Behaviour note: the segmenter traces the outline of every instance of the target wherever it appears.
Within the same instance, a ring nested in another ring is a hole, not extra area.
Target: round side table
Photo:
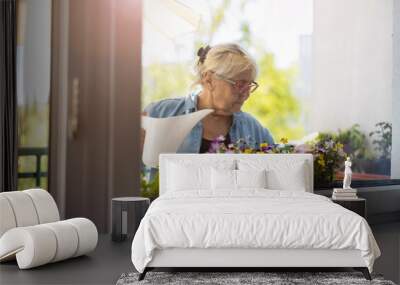
[[[140,197],[120,197],[112,199],[112,241],[122,241],[129,237],[133,237],[135,234],[139,226],[141,220],[145,214],[150,204],[150,200],[148,198]]]

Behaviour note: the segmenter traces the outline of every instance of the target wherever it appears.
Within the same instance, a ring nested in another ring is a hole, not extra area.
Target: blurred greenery
[[[140,193],[142,197],[146,197],[152,199],[157,198],[159,195],[159,172],[157,171],[155,175],[151,181],[147,181],[147,180],[144,175],[144,173],[141,173],[141,193]]]
[[[262,125],[270,130],[276,140],[282,137],[290,139],[298,139],[304,136],[305,132],[301,122],[301,104],[292,92],[292,85],[296,77],[296,66],[285,69],[278,68],[275,63],[274,55],[263,48],[257,45],[255,35],[251,33],[250,25],[246,19],[238,19],[240,22],[240,34],[238,40],[242,46],[248,49],[252,48],[257,50],[257,60],[259,71],[259,75],[257,79],[260,85],[256,92],[247,100],[243,107],[243,111],[250,113],[258,119]],[[155,63],[143,68],[143,73],[142,108],[152,102],[167,98],[183,96],[187,95],[191,86],[194,81],[194,77],[189,70],[193,66],[194,62],[181,62],[164,64]],[[195,50],[204,45],[211,43],[215,34],[219,31],[225,19],[225,12],[233,3],[229,0],[224,0],[216,7],[210,9],[210,21],[204,24],[204,28],[196,33],[194,45]],[[242,11],[248,3],[247,1],[241,1],[240,6]]]
[[[194,79],[188,71],[188,68],[186,64],[153,64],[143,69],[142,103],[143,107],[152,102],[158,101],[162,99],[184,96],[187,94],[188,90]]]
[[[336,140],[343,144],[344,150],[351,159],[352,161],[352,167],[355,172],[364,172],[364,160],[371,160],[375,159],[375,154],[371,149],[368,142],[367,137],[360,129],[360,125],[355,123],[352,127],[343,130],[339,129],[336,135],[335,133]]]
[[[344,152],[351,158],[353,171],[359,173],[365,173],[380,174],[390,176],[390,161],[392,140],[391,125],[389,122],[380,122],[376,124],[376,130],[369,133],[369,136],[373,138],[372,143],[374,150],[369,142],[367,135],[361,131],[359,125],[355,124],[349,128],[342,130],[340,129],[336,132],[325,132],[319,133],[319,140],[325,141],[331,139],[335,142],[342,144]],[[343,170],[343,164],[341,167],[335,170]]]
[[[38,104],[34,102],[30,104],[18,106],[18,130],[19,148],[24,147],[48,147],[49,129],[49,104]],[[33,156],[18,156],[18,173],[27,172],[34,172],[36,169],[36,158]],[[18,178],[18,190],[23,190],[29,188],[36,187],[35,178]],[[48,157],[44,155],[41,159],[41,172],[48,172]],[[40,188],[48,189],[47,177],[42,177],[41,179]]]
[[[48,184],[47,177],[42,177],[40,183],[40,187],[36,186],[36,183],[35,178],[19,178],[18,181],[18,190],[24,190],[32,188],[39,188],[47,190],[48,188]]]
[[[379,122],[375,125],[376,129],[368,134],[373,139],[372,142],[376,151],[378,154],[380,159],[390,159],[391,157],[392,141],[392,124],[388,122]]]
[[[283,70],[276,67],[273,54],[265,52],[258,62],[259,70],[259,74],[258,81],[260,86],[250,97],[244,104],[243,110],[251,114],[257,118],[263,126],[267,127],[271,132],[276,140],[283,137],[290,139],[288,140],[298,139],[304,136],[304,129],[300,121],[301,109],[300,103],[291,90],[291,85],[295,77],[295,72],[294,68]]]
[[[360,124],[355,124],[347,129],[341,130],[340,128],[336,136],[338,141],[344,145],[344,151],[349,154],[352,160],[357,159],[364,158],[368,157],[372,159],[373,155],[371,151],[368,147],[367,137],[360,129]]]

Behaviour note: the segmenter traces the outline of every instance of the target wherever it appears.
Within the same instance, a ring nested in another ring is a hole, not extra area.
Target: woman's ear
[[[203,86],[207,88],[208,90],[212,91],[214,89],[215,85],[213,81],[212,74],[211,72],[207,71],[207,72],[203,74],[202,81]]]

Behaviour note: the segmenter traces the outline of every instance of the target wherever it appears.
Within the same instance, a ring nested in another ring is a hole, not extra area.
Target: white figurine
[[[352,162],[351,162],[349,157],[348,156],[345,162],[345,167],[343,183],[343,189],[353,189],[349,186],[351,185],[352,175],[352,169],[351,171]]]

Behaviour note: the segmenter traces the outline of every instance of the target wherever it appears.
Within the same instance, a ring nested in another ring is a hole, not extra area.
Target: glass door
[[[36,187],[40,187],[47,190],[49,133],[49,118],[51,55],[51,0],[37,0],[33,1],[25,0],[17,0],[17,91],[18,113],[18,190]]]

